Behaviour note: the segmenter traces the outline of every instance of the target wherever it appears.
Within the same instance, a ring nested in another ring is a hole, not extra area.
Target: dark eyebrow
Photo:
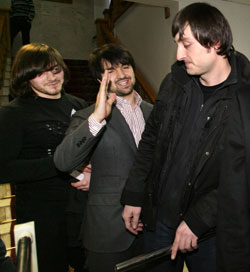
[[[55,65],[52,65],[48,67],[47,68],[45,71],[51,71],[57,67],[61,67],[57,64],[53,64]]]
[[[115,68],[112,66],[105,69],[106,70],[113,70]]]

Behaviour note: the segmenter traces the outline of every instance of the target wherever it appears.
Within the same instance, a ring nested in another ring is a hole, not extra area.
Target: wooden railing
[[[15,196],[16,195],[11,195],[12,190],[10,184],[0,184],[0,236],[3,241],[5,244],[7,251],[8,257],[9,255],[13,261],[14,259],[15,254],[14,239],[13,232],[16,219],[13,219],[13,203]]]
[[[10,35],[9,15],[9,13],[10,9],[6,8],[0,8],[0,88],[2,87],[3,83],[3,79],[5,66],[6,64],[7,58],[9,58],[11,54]]]
[[[97,45],[100,46],[106,43],[114,43],[120,45],[121,43],[114,36],[113,32],[115,23],[119,17],[131,7],[135,3],[130,3],[125,1],[119,0],[112,0],[109,9],[104,10],[104,18],[100,19],[96,19],[95,23],[97,28]],[[156,98],[156,93],[145,79],[142,74],[137,68],[135,72],[136,82],[136,86],[135,88],[142,98],[147,101],[153,103]]]

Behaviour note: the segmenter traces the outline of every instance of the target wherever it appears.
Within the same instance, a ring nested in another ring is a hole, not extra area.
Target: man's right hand
[[[139,219],[141,212],[141,207],[137,207],[126,205],[125,204],[124,209],[122,215],[123,219],[125,223],[126,228],[132,233],[136,235],[138,234],[138,231],[142,231],[143,227],[143,225],[144,224],[140,223]]]
[[[93,111],[93,116],[96,121],[100,123],[109,115],[111,111],[112,105],[116,99],[116,96],[113,92],[108,99],[107,95],[108,97],[109,78],[108,70],[105,70],[102,79],[96,101],[95,108],[94,113]]]

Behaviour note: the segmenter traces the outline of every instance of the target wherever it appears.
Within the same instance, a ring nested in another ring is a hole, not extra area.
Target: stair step
[[[0,95],[0,105],[5,105],[9,103],[9,96],[5,95]]]
[[[66,59],[64,60],[70,72],[70,79],[65,86],[65,91],[70,94],[74,95],[83,99],[88,103],[90,104],[94,103],[99,89],[99,85],[98,81],[93,78],[88,66],[88,61],[86,60],[78,60]]]
[[[10,80],[5,78],[4,77],[3,84],[4,87],[9,87],[10,85]]]
[[[3,86],[0,90],[0,95],[8,96],[9,94],[9,87],[5,86]]]

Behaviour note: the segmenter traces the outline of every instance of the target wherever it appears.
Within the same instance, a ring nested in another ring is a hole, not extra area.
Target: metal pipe
[[[171,253],[172,244],[171,246],[167,247],[157,250],[155,250],[149,253],[140,255],[136,257],[130,259],[126,261],[120,263],[115,266],[115,270],[113,271],[120,272],[125,272],[133,270],[131,269],[141,268],[147,264],[148,263],[168,255]]]
[[[31,238],[27,236],[23,236],[25,237],[20,238],[18,242],[17,253],[17,262],[16,260],[17,265],[16,272],[30,272],[31,270]]]

